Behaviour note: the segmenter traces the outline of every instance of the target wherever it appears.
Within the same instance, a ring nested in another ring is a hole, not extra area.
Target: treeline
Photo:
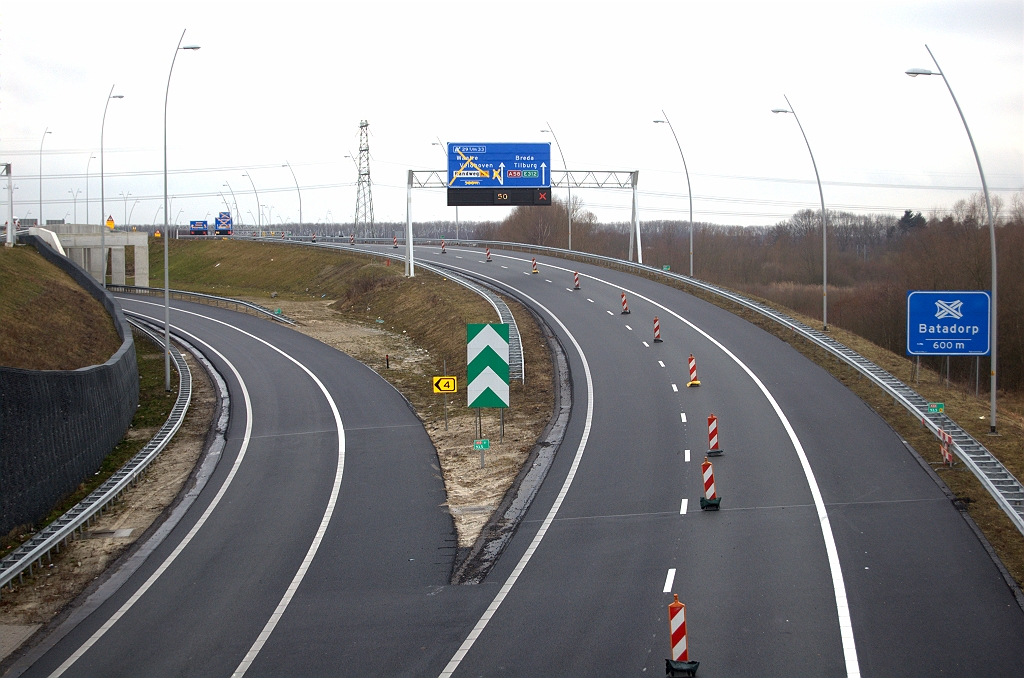
[[[827,212],[828,242],[829,321],[899,354],[906,353],[906,294],[908,290],[987,290],[991,288],[989,231],[984,200],[978,195],[957,202],[949,212],[928,217],[907,210],[902,216]],[[820,211],[804,210],[773,226],[757,227],[722,226],[706,223],[694,223],[694,275],[699,278],[769,300],[819,320],[822,316],[822,251]],[[1024,204],[1018,194],[1009,207],[994,199],[998,261],[999,389],[1024,391]],[[477,226],[476,238],[514,241],[565,248],[568,243],[566,202],[550,207],[517,207],[502,223]],[[689,273],[689,223],[677,221],[641,222],[644,262],[659,268],[668,264],[674,272]],[[573,212],[573,249],[625,259],[629,241],[629,224],[601,224],[574,199]],[[973,386],[975,379],[975,359],[962,357],[950,360],[950,377]],[[980,360],[981,389],[988,390],[989,359]],[[944,358],[923,359],[937,370]]]

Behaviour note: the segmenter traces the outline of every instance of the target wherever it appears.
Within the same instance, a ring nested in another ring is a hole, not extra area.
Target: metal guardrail
[[[227,304],[235,304],[236,309],[241,308],[253,311],[258,315],[264,315],[288,325],[296,325],[295,321],[287,316],[255,303],[226,297],[195,292],[171,289],[168,293],[173,297],[188,300],[210,300]],[[112,292],[132,294],[143,294],[151,296],[163,296],[163,288],[158,288],[108,284],[107,289]]]
[[[468,279],[462,274],[449,270],[441,264],[419,262],[418,266],[449,279],[481,296],[492,305],[502,323],[508,324],[510,332],[509,355],[510,378],[518,379],[525,384],[525,361],[521,337],[515,318],[506,303],[493,291]],[[294,242],[306,243],[315,246],[378,256],[384,256],[404,262],[404,254],[383,254],[379,251],[363,249],[343,242],[346,238],[329,237],[314,243],[309,236],[283,238],[269,238],[247,237],[243,239],[271,242]],[[383,243],[393,242],[389,239],[363,239]]]
[[[75,538],[76,531],[80,536],[94,519],[99,517],[107,506],[119,499],[121,495],[137,482],[140,475],[163,450],[180,427],[191,400],[192,386],[191,373],[183,357],[172,344],[171,354],[179,374],[179,389],[178,396],[165,423],[144,447],[108,479],[75,506],[34,535],[0,562],[0,592],[5,585],[12,589],[15,578],[22,582],[26,569],[30,578],[36,567],[42,568],[42,558],[50,557],[53,550],[60,551],[60,546]],[[159,346],[163,347],[163,339],[130,317],[130,323],[148,336]]]

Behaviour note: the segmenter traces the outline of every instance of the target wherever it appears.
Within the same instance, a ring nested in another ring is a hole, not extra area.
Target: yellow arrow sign
[[[433,376],[433,393],[453,393],[457,392],[457,376]]]

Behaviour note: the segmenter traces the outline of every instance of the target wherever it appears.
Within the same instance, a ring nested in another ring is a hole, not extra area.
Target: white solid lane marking
[[[671,385],[673,392],[678,392],[678,388],[676,384],[671,384]]]
[[[681,421],[684,423],[688,422],[687,421],[686,414],[685,412],[681,412],[680,417],[681,415]]]
[[[630,331],[633,331],[631,327],[628,324],[624,326]]]
[[[664,368],[665,367],[665,363],[664,362],[659,360],[658,362],[660,366],[660,367]]]
[[[649,344],[645,341],[642,342],[644,346],[649,348]]]
[[[690,450],[685,448],[684,453],[684,462],[690,462]]]
[[[452,675],[496,612],[520,576],[554,520],[571,486],[582,459],[590,434],[594,410],[593,379],[586,356],[578,342],[563,322],[548,309],[536,300],[520,292],[524,298],[535,304],[537,308],[548,314],[564,331],[577,351],[582,363],[587,386],[587,405],[585,421],[581,439],[567,476],[552,506],[535,536],[513,571],[453,657],[440,674],[439,678],[447,678]],[[481,276],[495,282],[499,281],[487,276]]]
[[[687,513],[688,503],[688,499],[684,497],[681,501],[680,515],[684,515]]]
[[[610,315],[615,315],[611,312],[613,311],[608,311],[606,312]]]
[[[113,627],[116,623],[149,589],[170,566],[196,535],[216,508],[232,482],[245,456],[251,439],[252,423],[252,404],[245,382],[233,364],[222,354],[207,343],[191,334],[176,328],[176,331],[205,346],[222,360],[232,372],[240,385],[245,406],[246,422],[242,443],[232,467],[211,503],[185,537],[157,569],[131,597],[80,647],[51,674],[51,678],[56,678],[66,671]],[[147,316],[143,316],[157,322],[162,320]]]
[[[676,572],[676,568],[669,568],[667,573],[663,590],[664,593],[671,593],[674,580]]]

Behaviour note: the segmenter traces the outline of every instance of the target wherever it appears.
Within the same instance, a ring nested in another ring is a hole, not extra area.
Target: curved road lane
[[[666,579],[675,570],[669,589],[686,602],[691,658],[702,661],[701,676],[773,675],[864,676],[965,674],[1024,675],[1024,614],[976,537],[895,433],[853,393],[786,344],[737,317],[673,288],[618,271],[539,256],[540,274],[530,275],[530,255],[493,251],[491,264],[476,249],[419,247],[419,257],[488,276],[537,300],[566,324],[592,368],[594,387],[594,426],[577,474],[544,540],[453,673],[458,675],[636,675],[662,671],[668,651]],[[566,444],[520,531],[487,581],[496,587],[507,581],[550,509],[573,460]],[[855,639],[855,664],[841,637],[838,587],[809,483],[785,421],[803,450],[827,511]],[[700,513],[700,464],[707,449],[706,416],[716,413],[724,456],[714,460],[722,512]],[[581,364],[570,348],[574,382],[573,428],[581,429]],[[758,377],[784,414],[782,418],[743,368],[691,323],[728,349]],[[696,356],[702,387],[686,389],[688,354]],[[660,318],[664,344],[653,343],[653,316]],[[632,314],[620,315],[619,292],[626,289]],[[572,291],[572,270],[581,272],[582,291]],[[567,349],[573,343],[555,327]]]
[[[410,599],[427,600],[448,582],[455,537],[432,444],[403,397],[369,369],[345,355],[299,333],[258,318],[208,306],[175,302],[171,324],[205,352],[228,382],[232,397],[231,423],[224,456],[201,497],[167,539],[120,590],[34,664],[24,675],[48,677],[64,665],[65,676],[231,675],[246,667],[248,675],[319,675],[337,673],[340,659],[350,675],[419,675],[445,660],[450,647],[433,647],[433,654],[410,655],[407,643],[376,628],[403,624]],[[332,517],[300,586],[290,591],[323,522],[339,476],[343,477]],[[121,297],[125,309],[158,319],[163,308],[149,300]],[[286,597],[289,604],[257,654],[253,646]],[[455,604],[467,627],[478,610]],[[126,611],[125,606],[148,580],[151,585]],[[325,393],[300,366],[308,368],[324,386]],[[317,621],[314,631],[303,628],[306,618]],[[331,401],[344,424],[341,436]],[[456,623],[449,646],[459,643]],[[246,417],[246,400],[251,401],[252,419]],[[178,550],[190,531],[192,540]],[[248,652],[251,662],[240,667]]]

